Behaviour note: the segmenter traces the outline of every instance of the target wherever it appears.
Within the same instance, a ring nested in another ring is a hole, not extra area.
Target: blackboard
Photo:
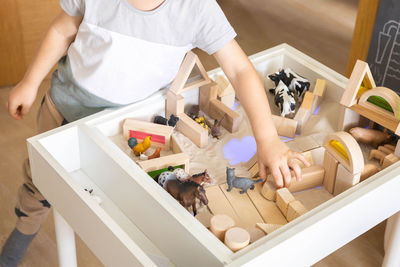
[[[376,21],[367,59],[377,86],[384,86],[400,93],[400,0],[381,0],[377,16]]]

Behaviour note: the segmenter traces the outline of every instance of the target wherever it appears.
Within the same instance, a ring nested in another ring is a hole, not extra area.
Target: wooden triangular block
[[[357,59],[355,66],[348,82],[344,93],[339,103],[347,107],[351,107],[352,105],[356,104],[357,100],[365,91],[376,87],[376,85],[373,77],[369,67],[367,63]]]
[[[197,55],[190,50],[186,55],[174,80],[171,85],[170,89],[174,94],[179,95],[186,91],[199,87],[206,84],[210,83],[211,81]]]

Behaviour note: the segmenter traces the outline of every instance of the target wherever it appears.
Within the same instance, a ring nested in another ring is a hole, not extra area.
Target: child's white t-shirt
[[[105,108],[129,104],[143,99],[171,83],[175,76],[186,53],[195,47],[200,48],[211,55],[234,38],[236,34],[215,0],[166,0],[153,11],[141,11],[135,8],[126,0],[60,0],[60,5],[65,12],[72,16],[84,16],[74,41],[68,49],[67,57],[60,60],[58,69],[53,75],[52,81],[51,96],[57,107],[68,121],[72,121],[94,113]]]

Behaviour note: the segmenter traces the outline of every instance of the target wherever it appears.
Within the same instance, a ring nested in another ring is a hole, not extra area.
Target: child
[[[265,92],[256,72],[247,57],[233,38],[237,35],[214,0],[61,0],[60,4],[63,10],[56,18],[45,35],[31,64],[21,82],[14,87],[10,93],[7,105],[10,115],[17,119],[22,119],[28,112],[35,99],[39,85],[54,65],[59,61],[58,69],[53,73],[50,90],[43,99],[38,118],[38,130],[41,132],[84,117],[106,108],[127,105],[145,98],[169,84],[175,76],[186,53],[194,47],[198,47],[215,57],[233,86],[249,118],[257,144],[257,151],[261,178],[266,179],[266,167],[271,172],[278,187],[290,185],[291,176],[289,168],[293,169],[298,180],[301,176],[300,167],[292,160],[297,159],[309,165],[300,154],[291,151],[280,141],[273,123]],[[18,217],[17,225],[4,246],[0,259],[0,265],[4,267],[16,266],[23,256],[29,244],[36,234],[49,212],[50,205],[32,183],[28,160],[25,164],[26,180],[19,192],[19,201],[15,210]],[[66,51],[68,56],[62,57]]]

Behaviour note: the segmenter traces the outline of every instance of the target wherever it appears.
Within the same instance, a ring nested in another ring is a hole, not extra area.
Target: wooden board
[[[226,191],[228,187],[226,183],[219,185],[222,191],[235,211],[235,212],[240,218],[244,228],[250,227],[254,227],[256,223],[264,222],[262,218],[255,207],[247,194],[240,194],[238,189],[234,188],[229,192]]]
[[[325,169],[325,176],[323,181],[323,185],[326,190],[330,193],[333,194],[336,176],[338,164],[338,161],[332,156],[330,152],[326,151],[325,150],[324,157],[323,166]]]
[[[220,214],[224,214],[229,216],[230,217],[234,220],[236,225],[242,227],[244,226],[242,222],[239,218],[229,202],[226,198],[220,187],[217,185],[213,186],[210,186],[205,188],[207,198],[208,198],[209,203],[208,205],[214,215]]]
[[[199,147],[202,148],[206,147],[208,144],[208,131],[201,126],[192,119],[185,114],[184,113],[179,115],[180,118],[176,126],[176,130],[177,130],[183,134]]]
[[[154,171],[172,166],[184,165],[184,168],[185,172],[189,173],[189,157],[184,153],[180,153],[176,154],[168,155],[163,157],[142,161],[140,161],[137,163],[144,171],[149,172]]]
[[[298,122],[292,119],[284,118],[280,116],[272,115],[272,119],[277,131],[278,135],[294,138],[296,134],[296,131]]]
[[[239,126],[242,118],[241,117],[237,112],[228,107],[220,101],[216,99],[214,99],[210,101],[208,115],[214,119],[221,120],[224,115],[225,117],[221,123],[222,126],[231,133],[235,133],[239,130]]]
[[[182,113],[184,113],[184,100],[183,96],[179,95],[175,95],[173,92],[169,91],[168,90],[166,98],[165,113],[167,120],[173,113],[173,115],[178,116]]]
[[[262,186],[264,186],[260,183],[256,184],[255,185],[255,189],[253,190],[249,190],[248,189],[247,194],[254,205],[265,222],[269,224],[286,224],[287,222],[285,218],[279,209],[273,201],[270,201],[264,198],[261,194]]]

